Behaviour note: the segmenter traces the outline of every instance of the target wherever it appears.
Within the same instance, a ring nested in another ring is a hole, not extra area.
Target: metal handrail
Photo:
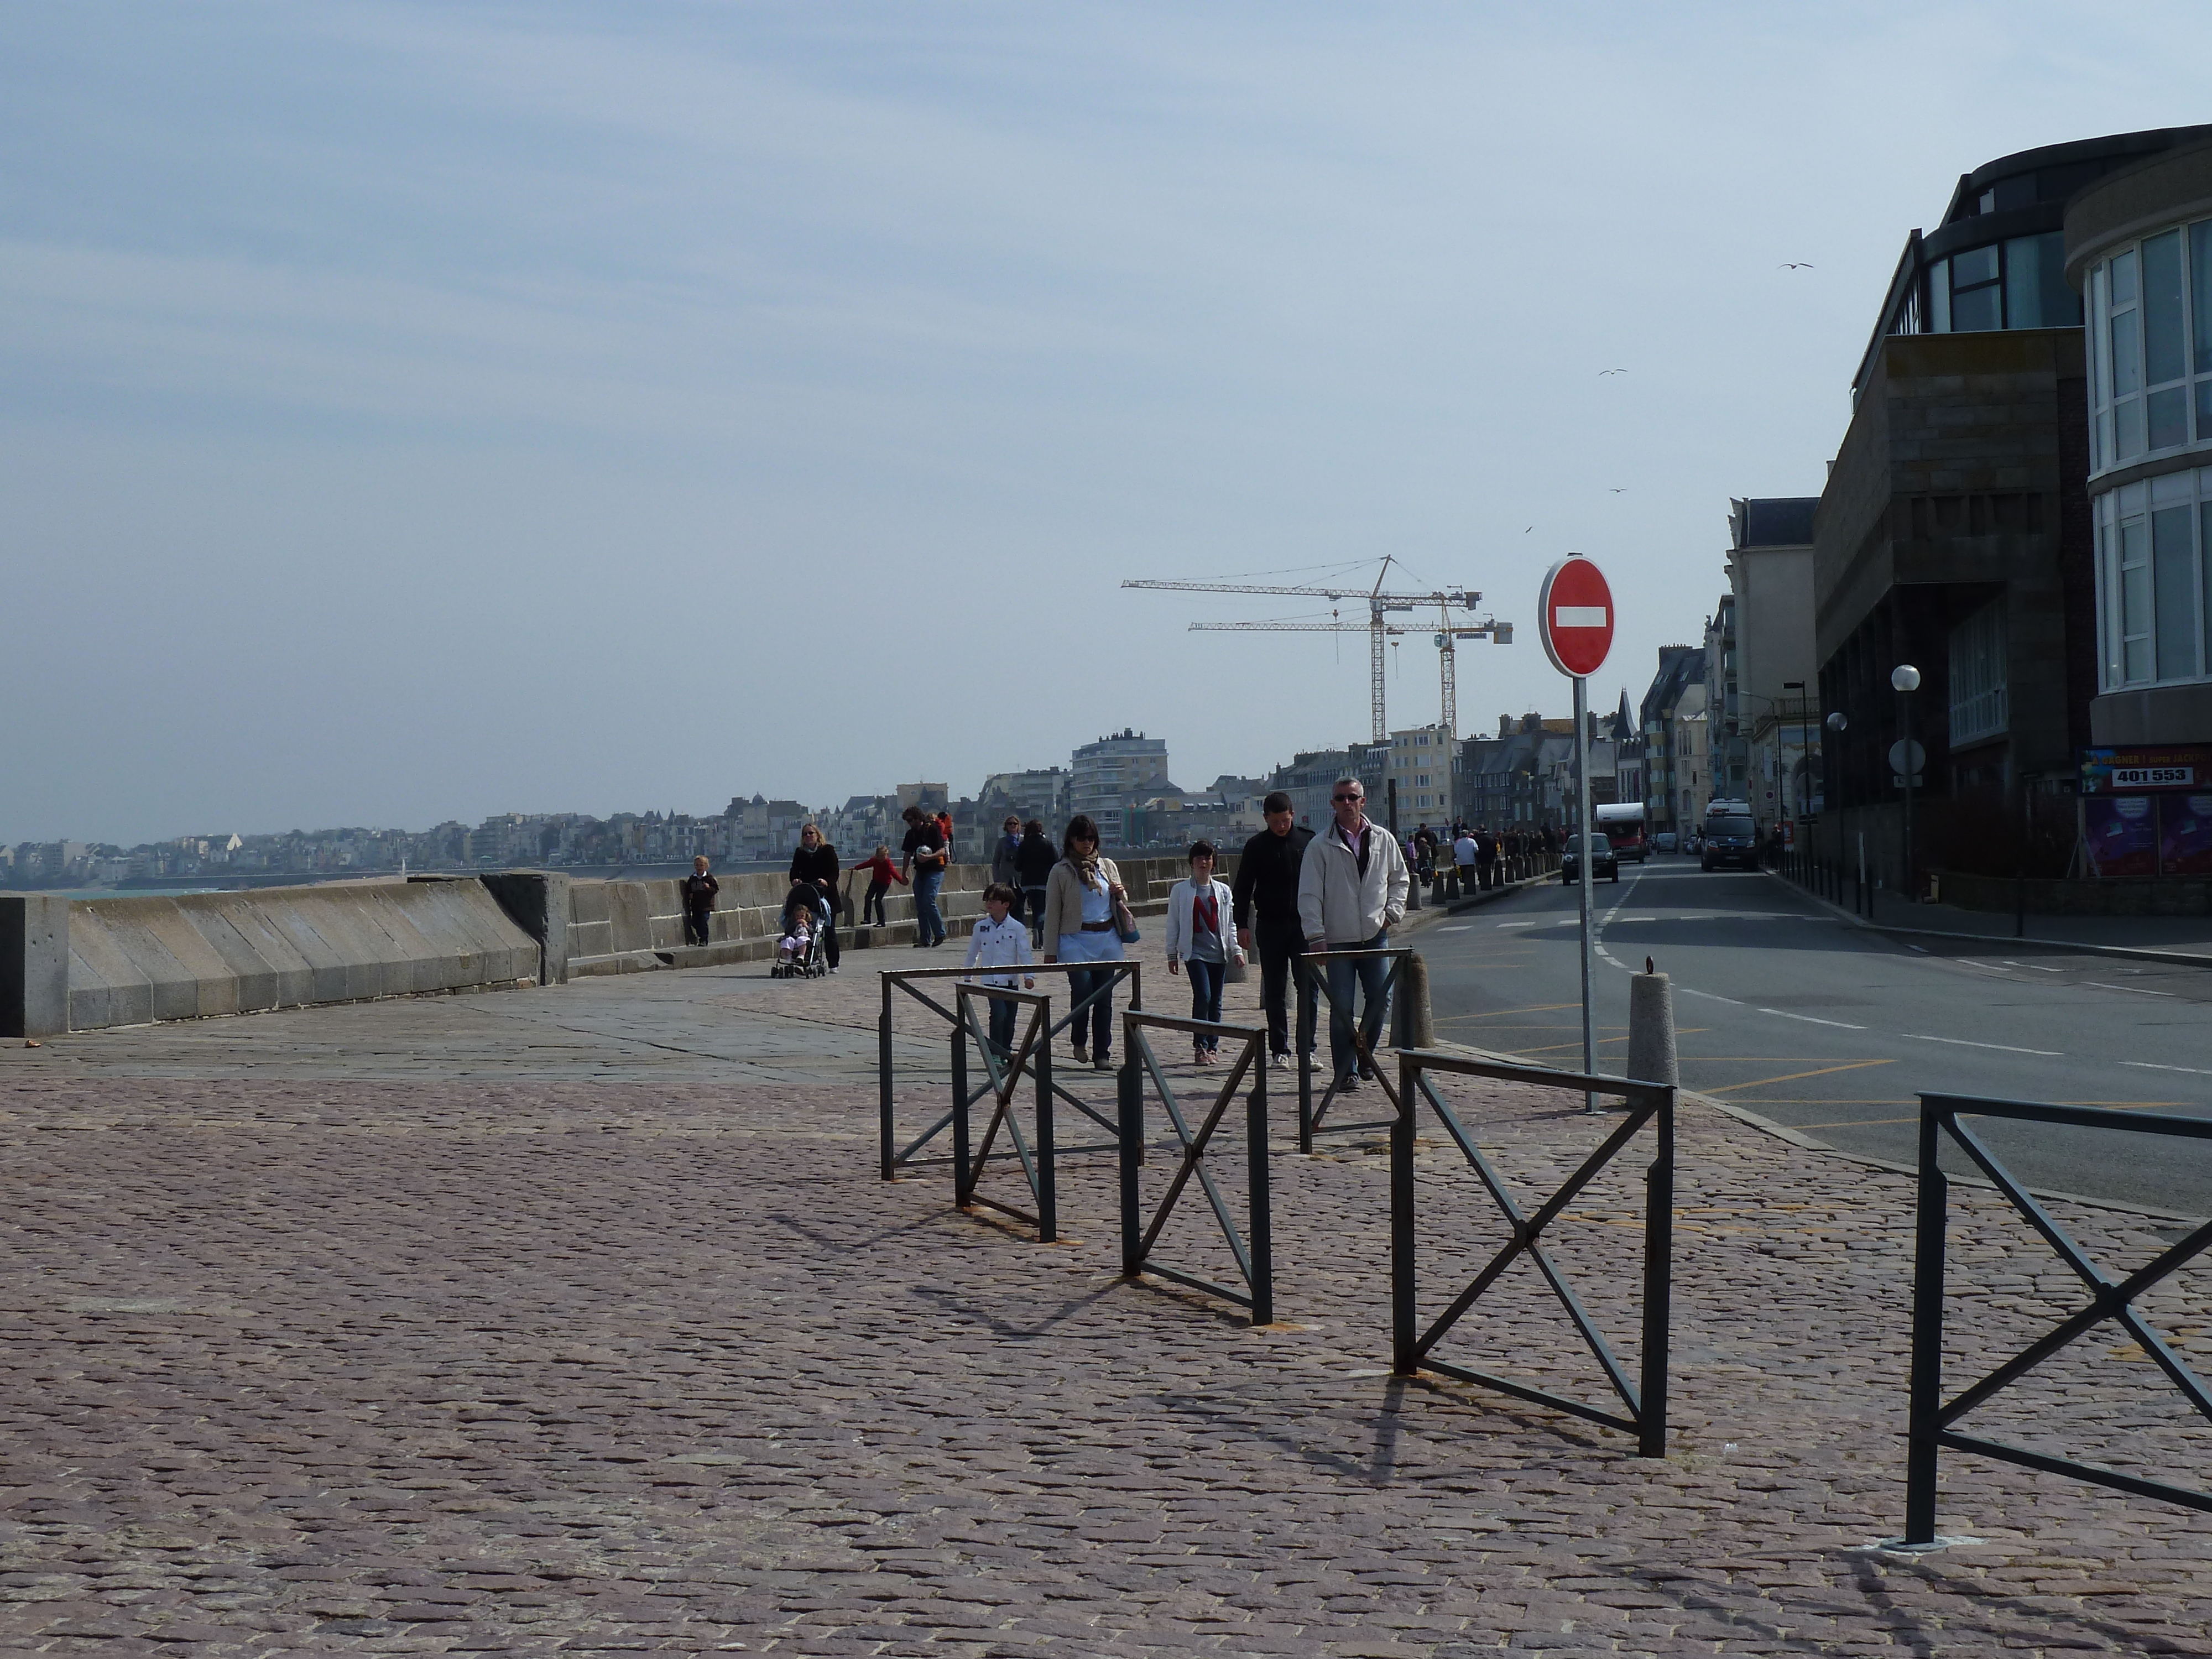
[[[1670,1310],[1675,1090],[1672,1086],[1419,1050],[1399,1054],[1401,1109],[1391,1136],[1394,1370],[1403,1376],[1428,1370],[1632,1433],[1644,1457],[1665,1455]],[[1542,1234],[1580,1191],[1649,1123],[1657,1130],[1654,1160],[1646,1173],[1642,1336],[1638,1379],[1632,1382],[1564,1273],[1541,1245]],[[1533,1214],[1516,1205],[1503,1177],[1437,1091],[1430,1078],[1437,1072],[1623,1098],[1629,1103],[1626,1117]],[[1625,1415],[1497,1375],[1455,1365],[1433,1358],[1433,1349],[1514,1261],[1525,1255],[1538,1267],[1620,1400]],[[1417,1096],[1430,1105],[1506,1219],[1512,1237],[1425,1332],[1419,1330],[1414,1159]]]
[[[1273,1322],[1272,1237],[1267,1109],[1266,1029],[1133,1012],[1124,1013],[1125,1054],[1120,1086],[1121,1204],[1123,1275],[1133,1279],[1149,1273],[1247,1307],[1255,1327]],[[1166,1223],[1194,1175],[1248,1289],[1243,1292],[1154,1260],[1153,1252]],[[1152,1029],[1242,1041],[1243,1047],[1194,1133],[1145,1034]],[[1249,1243],[1241,1237],[1226,1202],[1205,1161],[1217,1130],[1248,1074],[1246,1139]],[[1138,1175],[1144,1151],[1144,1082],[1149,1075],[1180,1141],[1181,1160],[1150,1224],[1144,1223]]]
[[[1415,953],[1409,946],[1304,951],[1293,958],[1293,981],[1302,996],[1307,994],[1308,977],[1316,998],[1316,1050],[1329,1034],[1322,1028],[1320,1012],[1324,1006],[1332,1017],[1338,1010],[1325,973],[1318,965],[1331,960],[1358,960],[1379,957],[1390,960],[1382,992],[1382,999],[1395,1009],[1396,988],[1406,960]],[[1313,1054],[1302,1049],[1298,1060],[1298,1151],[1310,1155],[1314,1139],[1343,1086],[1332,1070],[1329,1084],[1317,1103],[1312,1097]],[[1390,1104],[1394,1117],[1330,1126],[1332,1133],[1391,1127],[1403,1103],[1382,1070],[1376,1066],[1357,1018],[1351,1026],[1358,1065],[1371,1072]],[[1390,1032],[1394,1046],[1399,1032],[1395,1017]],[[1350,1019],[1352,1009],[1343,1011]]]
[[[2109,1276],[2018,1182],[1978,1135],[1959,1120],[1967,1115],[2212,1141],[2212,1121],[2168,1115],[1923,1093],[1921,1105],[1908,1437],[1905,1544],[1934,1545],[1939,1458],[1942,1449],[1968,1452],[2199,1510],[2212,1511],[2212,1494],[1957,1431],[1950,1425],[2087,1331],[2109,1319],[2130,1334],[2201,1415],[2212,1419],[2212,1392],[2132,1305],[2137,1297],[2212,1245],[2212,1222],[2207,1222],[2122,1279]],[[2089,1290],[2090,1301],[1947,1402],[1942,1388],[1942,1333],[1948,1182],[1938,1163],[1942,1138],[1948,1135]]]
[[[1025,975],[1106,971],[1112,975],[1106,983],[1076,1002],[1066,1015],[1044,1032],[1044,1045],[1089,1011],[1098,997],[1109,997],[1121,982],[1128,982],[1131,1007],[1141,1007],[1141,963],[1134,960],[1021,964],[1014,968],[966,966],[884,971],[882,975],[881,1004],[878,1019],[879,1176],[892,1180],[902,1166],[952,1163],[950,1157],[916,1155],[953,1124],[955,1111],[949,1108],[902,1150],[898,1147],[895,1118],[894,987],[931,1011],[951,1027],[956,1053],[963,1039],[962,1015],[915,988],[915,981],[945,980],[975,981],[977,975],[1015,971]],[[1059,1097],[1089,1113],[1110,1130],[1115,1127],[1076,1096],[1054,1085]]]

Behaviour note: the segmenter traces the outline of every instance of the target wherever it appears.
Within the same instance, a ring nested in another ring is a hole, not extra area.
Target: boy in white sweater
[[[994,882],[983,893],[988,918],[975,927],[964,964],[969,968],[1024,967],[1033,964],[1028,926],[1011,915],[1016,896],[1010,885]],[[990,1042],[1001,1055],[1011,1054],[1018,1005],[1010,1000],[991,998],[988,1029]],[[1013,974],[979,975],[979,982],[1006,988],[1014,987]],[[1023,989],[1035,989],[1034,975],[1024,975]]]

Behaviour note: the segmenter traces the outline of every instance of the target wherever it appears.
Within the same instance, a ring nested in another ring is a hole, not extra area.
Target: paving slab
[[[18,1200],[0,1216],[0,1651],[189,1652],[1371,1655],[2212,1653],[2212,1524],[2197,1516],[1965,1456],[1946,1458],[1940,1524],[1982,1541],[1917,1559],[1870,1546],[1899,1528],[1911,1185],[1686,1107],[1680,1127],[1672,1448],[1652,1462],[1619,1433],[1454,1382],[1388,1376],[1388,1171],[1376,1139],[1274,1152],[1278,1324],[1261,1330],[1197,1293],[1119,1278],[1114,1171],[1097,1158],[1061,1170],[1062,1241],[953,1209],[944,1170],[875,1178],[874,973],[846,975],[793,986],[738,968],[198,1022],[0,1048],[0,1126]],[[2212,1442],[2145,1356],[2108,1329],[2042,1366],[1974,1420],[1983,1431],[2202,1483]],[[1985,1192],[1957,1191],[1950,1376],[1961,1380],[2079,1300],[2069,1274]],[[1640,1160],[1628,1159],[1575,1201],[1555,1243],[1594,1317],[1633,1363]],[[1448,1353],[1597,1401],[1604,1384],[1540,1280],[1513,1269]],[[1577,1163],[1603,1123],[1541,1092],[1456,1084],[1451,1097],[1515,1179],[1540,1192]],[[1437,1308],[1505,1238],[1457,1152],[1426,1131],[1419,1160],[1425,1308]],[[2148,1218],[2069,1204],[2062,1218],[2115,1263],[2144,1260],[2172,1237]],[[921,1009],[900,1016],[903,1114],[941,1096],[941,1035]],[[2212,1334],[2212,1296],[2185,1275],[2146,1304],[2200,1368]],[[1177,1258],[1225,1277],[1226,1258],[1197,1211],[1170,1224]],[[1150,1001],[1180,1013],[1181,988],[1148,966]],[[1162,1047],[1178,1087],[1210,1081]]]

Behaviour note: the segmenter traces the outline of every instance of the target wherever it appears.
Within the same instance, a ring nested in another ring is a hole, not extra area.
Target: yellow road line
[[[1790,1074],[1701,1091],[1705,1093],[1714,1094],[1785,1081],[1850,1070],[1896,1063],[1893,1060],[1883,1059],[1849,1062]]]

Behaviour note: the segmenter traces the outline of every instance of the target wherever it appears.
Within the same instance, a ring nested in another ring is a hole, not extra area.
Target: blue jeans
[[[1002,1055],[1010,1055],[1013,1044],[1016,1018],[1019,1006],[1011,1000],[991,999],[988,1022],[989,1040]]]
[[[1067,974],[1069,1006],[1074,1007],[1093,991],[1103,992],[1090,1007],[1069,1023],[1068,1035],[1072,1043],[1080,1047],[1085,1044],[1085,1018],[1090,1022],[1091,1039],[1088,1046],[1093,1059],[1104,1059],[1110,1052],[1113,1019],[1112,994],[1103,989],[1111,983],[1116,965],[1109,963],[1094,971],[1074,970]]]
[[[1191,1019],[1218,1024],[1225,963],[1189,958],[1182,965],[1189,978],[1192,998]],[[1195,1046],[1211,1052],[1218,1050],[1218,1038],[1212,1035],[1195,1036]]]
[[[1361,990],[1362,1012],[1358,1024],[1371,1056],[1379,1045],[1386,1012],[1385,983],[1391,963],[1382,957],[1340,960],[1333,952],[1325,963],[1330,1000],[1330,1041],[1334,1078],[1340,1082],[1352,1075],[1358,1063],[1352,1007],[1355,980]],[[1388,945],[1387,930],[1359,945],[1337,948],[1380,950]]]
[[[942,870],[927,872],[917,869],[912,878],[916,921],[916,943],[926,945],[940,945],[946,938],[946,931],[936,900],[945,873]]]

